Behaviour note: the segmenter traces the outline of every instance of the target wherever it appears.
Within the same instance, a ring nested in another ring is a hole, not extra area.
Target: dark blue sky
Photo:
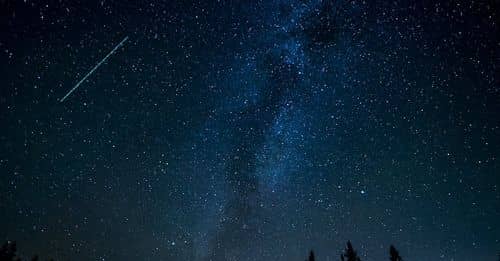
[[[496,260],[500,246],[500,176],[499,172],[500,118],[498,3],[461,1],[336,1],[320,0],[236,1],[0,1],[0,204],[1,240],[17,240],[21,256],[36,254],[61,260],[192,260],[196,261],[303,260],[313,248],[319,260],[337,260],[346,240],[351,240],[363,260],[387,260],[389,245],[394,243],[405,260]],[[127,35],[129,39],[61,104],[60,99]]]

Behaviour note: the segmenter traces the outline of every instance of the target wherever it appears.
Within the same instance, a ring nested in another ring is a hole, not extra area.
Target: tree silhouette
[[[17,247],[16,242],[12,241],[6,241],[8,242],[4,243],[0,249],[0,261],[20,261],[20,258],[17,258],[16,255]]]
[[[341,254],[341,260],[343,261],[347,260],[348,261],[360,261],[362,260],[358,257],[356,252],[352,246],[351,242],[349,241],[348,240],[346,248],[343,254]]]
[[[312,250],[311,249],[309,256],[308,261],[315,261],[315,256]]]
[[[3,244],[0,248],[0,261],[19,261],[23,260],[19,257],[16,257],[17,245],[15,241],[7,241],[7,242]],[[39,257],[36,255],[31,258],[31,261],[39,261]],[[49,261],[53,261],[53,259],[49,259]]]
[[[400,257],[399,253],[393,245],[391,245],[390,248],[390,260],[393,261],[401,261],[403,260],[401,256]]]

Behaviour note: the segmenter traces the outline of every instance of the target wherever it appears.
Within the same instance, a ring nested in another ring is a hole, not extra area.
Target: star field
[[[394,244],[405,260],[496,260],[500,246],[500,189],[499,160],[500,130],[498,5],[492,2],[458,1],[340,1],[316,0],[230,1],[22,1],[0,1],[0,175],[0,240],[16,240],[21,257],[37,255],[58,260],[192,260],[196,261],[303,260],[313,248],[318,260],[337,260],[347,240],[351,240],[362,260],[388,260],[389,245]],[[60,99],[125,37],[129,38],[62,103]]]

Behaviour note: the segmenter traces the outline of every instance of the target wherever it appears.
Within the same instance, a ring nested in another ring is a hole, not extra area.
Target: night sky
[[[0,241],[17,240],[19,255],[66,260],[191,260],[196,261],[303,260],[312,248],[319,260],[337,260],[347,240],[351,240],[363,260],[388,260],[389,245],[394,243],[405,260],[497,260],[500,247],[500,55],[498,1],[332,1],[328,0],[96,1],[0,0]],[[59,100],[126,36],[128,40],[64,101]]]

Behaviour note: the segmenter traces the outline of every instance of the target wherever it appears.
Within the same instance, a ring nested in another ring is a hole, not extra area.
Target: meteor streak
[[[93,73],[98,67],[106,61],[108,57],[112,55],[115,51],[127,41],[128,37],[127,35],[119,44],[115,46],[113,50],[110,52],[97,64],[77,83],[64,97],[60,99],[60,102],[62,102],[73,92]]]

